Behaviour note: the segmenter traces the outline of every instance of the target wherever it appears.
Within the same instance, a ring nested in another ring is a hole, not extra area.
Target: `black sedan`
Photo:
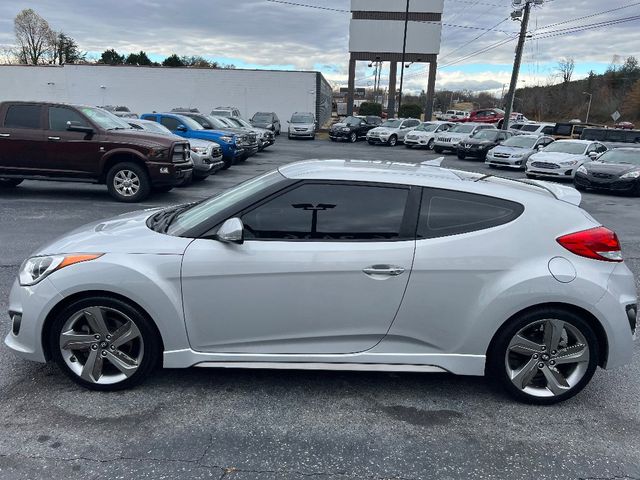
[[[361,139],[365,138],[368,131],[381,125],[382,119],[377,116],[349,116],[341,122],[335,124],[331,127],[329,135],[332,141],[337,141],[346,140],[354,143]]]
[[[597,189],[624,192],[640,196],[640,148],[623,147],[607,151],[595,160],[585,163],[577,169],[574,181],[575,186],[578,190]]]
[[[514,135],[511,132],[493,129],[484,129],[478,131],[466,140],[460,141],[457,148],[457,157],[462,160],[468,157],[478,158],[485,161],[488,151],[490,150],[504,141]]]

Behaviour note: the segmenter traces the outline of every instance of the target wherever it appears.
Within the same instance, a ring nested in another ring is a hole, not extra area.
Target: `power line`
[[[560,25],[561,25],[598,16],[636,6],[640,5],[640,2],[637,2],[629,4],[620,7],[607,10],[576,18],[560,22],[555,23],[540,27],[540,29],[545,29]],[[538,30],[537,26],[535,31]]]

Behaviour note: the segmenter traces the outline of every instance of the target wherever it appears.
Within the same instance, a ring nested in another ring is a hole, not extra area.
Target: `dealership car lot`
[[[157,478],[299,478],[303,475],[331,478],[520,478],[640,477],[637,452],[630,446],[640,434],[640,414],[638,406],[640,364],[637,344],[634,364],[617,371],[597,372],[593,382],[576,399],[549,409],[516,404],[489,387],[483,379],[415,374],[192,370],[164,372],[137,389],[112,395],[81,391],[53,367],[26,363],[0,348],[0,421],[4,433],[0,438],[0,478],[37,478],[46,465],[49,477],[86,478],[108,475]],[[418,162],[438,157],[432,153],[402,148],[373,148],[365,143],[337,144],[327,140],[291,142],[285,138],[239,167],[222,172],[190,188],[150,197],[145,203],[133,206],[114,203],[101,186],[24,182],[18,189],[0,192],[0,302],[3,336],[8,330],[6,296],[21,261],[40,245],[84,223],[141,208],[198,200],[284,163],[311,158],[348,158]],[[640,198],[595,194],[585,192],[582,207],[620,235],[626,261],[637,277],[640,273],[640,227],[637,217]],[[522,172],[491,170],[479,161],[461,161],[448,154],[443,165],[522,179]]]

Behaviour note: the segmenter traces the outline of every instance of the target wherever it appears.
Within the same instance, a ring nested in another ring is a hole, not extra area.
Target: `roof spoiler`
[[[496,178],[501,180],[505,180],[535,187],[545,190],[558,200],[577,206],[581,204],[582,197],[581,193],[573,187],[565,186],[539,180],[517,179],[507,178],[489,174],[474,180],[476,182],[487,180],[491,178]]]

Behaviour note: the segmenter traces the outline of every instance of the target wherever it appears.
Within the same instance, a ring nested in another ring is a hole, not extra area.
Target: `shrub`
[[[400,108],[398,114],[399,118],[413,118],[420,119],[423,112],[422,106],[415,104],[403,104]]]
[[[359,108],[359,114],[365,116],[371,115],[372,116],[382,116],[382,106],[380,103],[370,102],[363,102]]]

